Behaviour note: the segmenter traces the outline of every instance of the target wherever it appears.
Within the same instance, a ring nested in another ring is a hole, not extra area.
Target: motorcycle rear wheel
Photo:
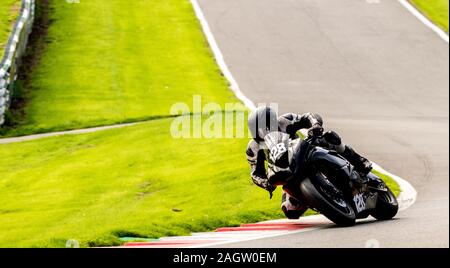
[[[317,174],[315,178],[311,179],[306,177],[301,183],[300,188],[308,202],[310,206],[314,207],[316,209],[322,214],[335,223],[340,226],[354,226],[356,219],[356,215],[352,207],[344,198],[334,197],[324,191],[321,186],[320,180],[324,180],[323,179],[320,174]]]

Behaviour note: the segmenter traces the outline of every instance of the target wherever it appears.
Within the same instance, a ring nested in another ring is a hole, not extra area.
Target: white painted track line
[[[236,97],[242,101],[250,110],[254,110],[256,107],[254,103],[242,93],[239,86],[237,82],[230,71],[224,59],[224,57],[218,45],[214,36],[211,31],[208,23],[199,5],[197,0],[191,0],[192,5],[194,9],[196,15],[201,24],[204,33],[206,37],[217,63],[226,79],[229,81],[231,90],[235,93]]]
[[[190,248],[211,247],[218,247],[222,245],[234,243],[261,239],[288,235],[316,230],[322,228],[331,222],[322,215],[314,215],[312,216],[304,217],[297,221],[300,223],[316,223],[319,227],[309,227],[294,231],[263,231],[218,233],[195,233],[192,235],[198,239],[227,239],[227,241],[190,246]],[[255,108],[255,104],[243,94],[225,62],[223,55],[220,50],[201,9],[196,0],[191,0],[191,2],[216,59],[221,69],[225,76],[231,84],[231,88],[239,99],[243,101],[245,105],[251,109]],[[399,205],[401,210],[407,209],[415,202],[417,193],[413,186],[405,180],[395,175],[388,172],[376,164],[374,164],[375,169],[384,174],[392,177],[399,185],[401,189],[401,193],[399,197]],[[261,222],[263,223],[289,223],[296,222],[284,219]],[[441,36],[435,25],[429,25],[425,23],[442,37],[448,42],[448,37],[444,32],[444,36]],[[415,12],[411,11],[417,17],[425,22],[430,22],[419,13],[420,17],[416,14],[418,11],[414,9]],[[404,4],[402,0],[398,0],[408,8],[413,7],[408,3],[409,7]]]
[[[416,190],[409,182],[402,178],[385,170],[381,167],[375,163],[373,163],[374,169],[375,169],[381,173],[386,175],[394,179],[398,184],[401,190],[400,194],[397,198],[399,205],[399,210],[401,211],[405,210],[411,206],[416,202],[417,196],[417,192]]]
[[[257,240],[262,239],[278,237],[282,236],[295,234],[312,231],[325,227],[321,226],[319,227],[310,227],[293,231],[282,231],[278,232],[264,231],[259,232],[254,235],[256,236],[250,237],[236,236],[235,239],[231,239],[228,241],[213,243],[208,244],[194,245],[187,248],[194,248],[215,247],[219,247],[223,245],[242,242]]]
[[[449,37],[447,33],[431,21],[419,11],[407,0],[398,0],[402,5],[418,19],[424,24],[432,30],[442,39],[446,42],[449,43]]]

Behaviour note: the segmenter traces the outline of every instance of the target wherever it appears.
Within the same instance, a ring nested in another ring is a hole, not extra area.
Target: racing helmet
[[[268,106],[260,106],[254,111],[249,115],[248,121],[248,126],[253,139],[258,142],[263,142],[266,135],[273,131],[278,131],[278,119],[277,112],[272,108]]]

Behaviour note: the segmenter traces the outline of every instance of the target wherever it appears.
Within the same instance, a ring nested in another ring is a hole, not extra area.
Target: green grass
[[[250,178],[244,150],[249,139],[174,139],[169,135],[171,119],[165,119],[123,129],[110,130],[92,134],[51,138],[37,141],[4,145],[0,146],[0,225],[0,247],[64,247],[66,239],[77,239],[85,246],[113,245],[118,242],[118,236],[151,237],[187,234],[191,231],[206,231],[217,227],[281,217],[279,189],[274,201],[269,200],[268,193],[254,186]]]
[[[47,44],[40,63],[32,74],[27,89],[27,104],[24,110],[26,116],[13,123],[20,123],[19,128],[3,130],[4,135],[11,136],[112,124],[123,122],[135,121],[168,114],[172,105],[178,102],[192,103],[193,94],[202,95],[204,102],[215,102],[221,104],[236,100],[212,58],[208,47],[189,0],[135,0],[131,1],[115,0],[98,0],[82,1],[78,4],[70,4],[65,1],[52,0],[51,23],[46,40]]]
[[[122,129],[117,129],[82,135],[58,137],[21,143],[0,145],[0,247],[64,247],[67,239],[78,239],[82,246],[120,245],[119,237],[155,237],[187,234],[193,231],[205,231],[219,227],[282,217],[280,206],[280,189],[270,201],[266,192],[253,185],[245,157],[246,139],[173,139],[169,132],[172,119],[161,119]],[[8,129],[6,135],[17,135],[148,119],[161,115],[168,115],[170,107],[175,101],[191,103],[193,94],[202,95],[204,102],[214,101],[221,104],[236,101],[215,64],[188,0],[120,1],[92,0],[70,5],[63,1],[52,1],[52,21],[46,47],[39,64],[32,74],[25,109],[26,115],[17,129]]]
[[[168,114],[171,105],[176,102],[190,102],[193,94],[203,95],[205,102],[214,101],[220,103],[234,99],[230,91],[223,90],[225,83],[211,57],[210,53],[188,0],[155,0],[151,1],[139,0],[132,1],[112,0],[108,1],[98,0],[83,1],[79,4],[70,4],[65,1],[57,1],[53,0],[49,33],[46,39],[47,47],[38,66],[31,76],[30,80],[25,89],[27,104],[21,113],[26,116],[14,117],[13,125],[20,125],[12,129],[7,128],[0,131],[0,135],[12,136],[104,125],[141,120]],[[440,25],[448,31],[448,0],[414,0],[413,2]],[[13,20],[16,15],[11,6],[20,0],[2,0],[0,9],[0,44],[6,40]]]
[[[164,119],[127,128],[111,130],[90,134],[49,138],[41,140],[12,144],[0,145],[0,220],[0,247],[64,247],[67,239],[78,239],[82,246],[100,246],[121,244],[120,237],[154,237],[188,234],[192,231],[205,231],[224,226],[234,226],[243,223],[283,217],[280,207],[280,188],[276,192],[273,200],[269,200],[268,193],[254,185],[250,179],[244,151],[248,139],[172,139],[169,134],[170,125],[173,119]],[[399,188],[390,182],[391,187],[397,192]]]
[[[396,196],[398,196],[401,190],[400,187],[397,182],[396,182],[390,177],[381,173],[376,170],[373,170],[373,173],[380,177],[383,180]]]
[[[5,47],[8,40],[11,32],[13,28],[13,25],[19,13],[21,0],[1,0],[0,3],[0,61],[3,55]]]
[[[413,3],[426,15],[446,31],[449,32],[449,0],[412,0]]]

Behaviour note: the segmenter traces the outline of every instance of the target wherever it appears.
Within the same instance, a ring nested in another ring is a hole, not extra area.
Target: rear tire
[[[356,220],[356,216],[352,206],[348,204],[348,202],[342,199],[346,206],[345,208],[332,201],[330,197],[325,193],[323,193],[320,187],[316,187],[313,183],[310,178],[305,178],[301,183],[301,189],[310,206],[311,206],[318,210],[322,214],[335,223],[340,226],[353,226]],[[316,178],[314,179],[318,180],[321,178]]]
[[[371,214],[372,216],[378,220],[389,220],[393,218],[397,214],[398,210],[398,204],[397,200],[395,196],[389,188],[387,188],[387,192],[379,192],[376,207],[372,213]]]

